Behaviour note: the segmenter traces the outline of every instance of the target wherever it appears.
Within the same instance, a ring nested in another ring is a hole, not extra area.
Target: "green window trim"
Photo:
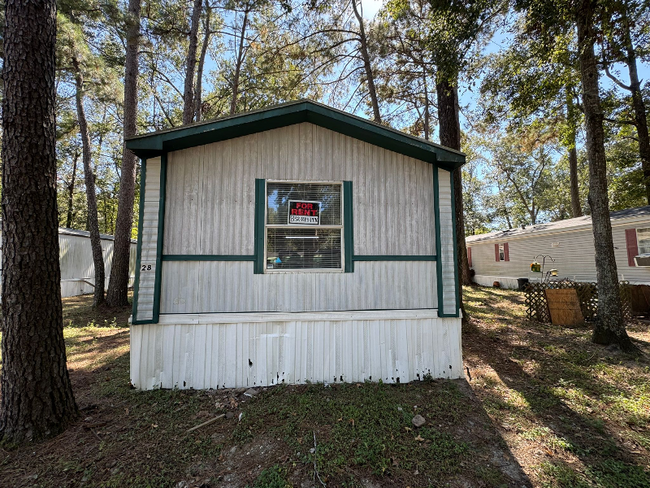
[[[353,212],[353,185],[352,181],[343,181],[343,216],[344,248],[344,273],[350,273],[354,272],[354,255]]]
[[[266,179],[255,179],[255,201],[254,234],[254,274],[264,274],[264,253],[265,225],[266,203]]]

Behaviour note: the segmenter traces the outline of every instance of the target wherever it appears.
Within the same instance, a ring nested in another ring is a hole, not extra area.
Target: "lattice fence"
[[[597,315],[598,295],[598,291],[596,283],[585,283],[568,280],[560,280],[556,281],[527,283],[525,290],[525,302],[527,309],[527,318],[531,320],[550,324],[551,320],[545,291],[548,289],[575,289],[577,293],[582,313],[586,321],[593,321]],[[632,291],[632,286],[627,282],[620,282],[620,289],[624,319],[627,321],[631,320],[633,315],[631,303]]]

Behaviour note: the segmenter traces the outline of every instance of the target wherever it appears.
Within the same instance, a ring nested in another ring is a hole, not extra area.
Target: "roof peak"
[[[311,123],[402,154],[432,163],[436,163],[445,169],[453,170],[465,163],[465,155],[461,152],[391,128],[308,99],[302,99],[248,112],[131,137],[126,139],[126,146],[141,158],[154,157],[163,153],[211,143],[305,122]]]

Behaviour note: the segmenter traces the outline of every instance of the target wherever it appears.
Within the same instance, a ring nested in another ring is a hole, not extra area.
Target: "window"
[[[509,245],[506,241],[506,243],[501,243],[497,244],[497,243],[494,244],[495,254],[495,258],[496,262],[509,261]]]
[[[342,183],[320,183],[268,181],[266,187],[266,220],[265,265],[266,271],[287,270],[343,270],[343,220]]]
[[[650,253],[650,228],[643,229],[637,229],[636,231],[638,247],[638,253],[641,254]]]

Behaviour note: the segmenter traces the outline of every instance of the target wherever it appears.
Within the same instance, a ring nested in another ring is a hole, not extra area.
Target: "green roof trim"
[[[342,111],[308,100],[300,100],[259,110],[218,119],[133,137],[126,139],[126,147],[142,158],[151,158],[164,153],[235,138],[304,122],[308,122],[328,129],[404,155],[428,162],[450,171],[463,165],[466,160],[463,153],[390,128]]]

